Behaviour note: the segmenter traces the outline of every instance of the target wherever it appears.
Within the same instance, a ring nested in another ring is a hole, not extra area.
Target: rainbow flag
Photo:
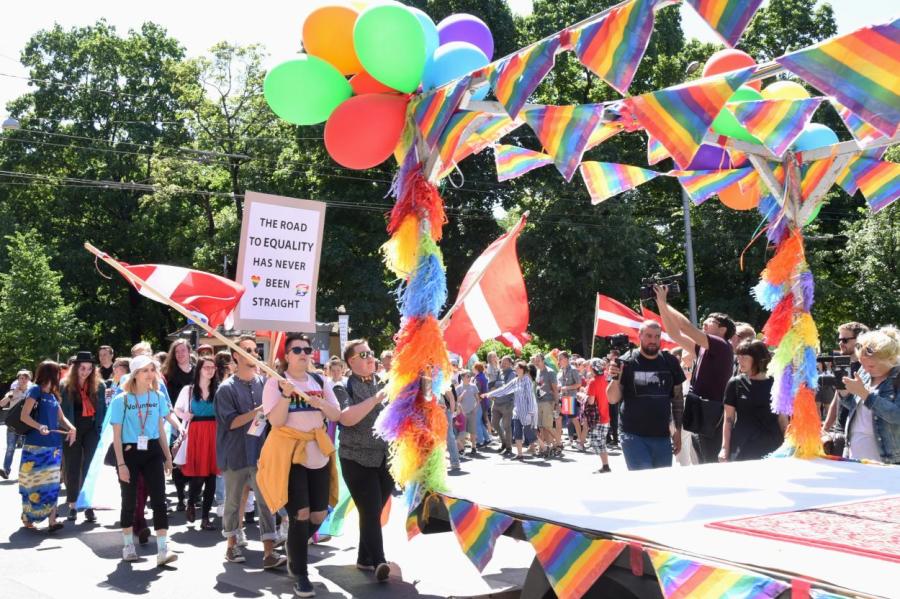
[[[869,144],[876,142],[885,138],[883,134],[860,118],[844,106],[835,100],[831,101],[846,126],[853,136],[859,143],[863,147]],[[880,160],[887,148],[885,147],[871,149],[867,151],[867,157]]]
[[[552,587],[559,599],[577,599],[582,597],[615,560],[626,546],[623,542],[601,539],[593,539],[567,528],[545,522],[523,521],[522,524],[527,538],[532,545]]]
[[[600,20],[581,27],[572,32],[577,38],[575,53],[582,63],[620,93],[625,96],[645,52],[654,27],[655,9],[658,0],[631,0],[630,2],[611,11]]]
[[[459,111],[451,117],[440,138],[437,145],[442,166],[438,178],[443,178],[452,171],[456,164],[472,154],[478,153],[521,125],[523,121],[515,121],[507,116],[470,111]]]
[[[713,195],[732,185],[745,180],[755,172],[752,166],[738,169],[728,169],[709,171],[680,171],[676,170],[670,171],[667,175],[676,177],[697,206]]]
[[[877,212],[887,206],[900,197],[900,164],[858,156],[851,160],[842,172],[837,181],[839,185],[852,195],[858,190],[862,191],[871,210]]]
[[[468,87],[470,76],[465,76],[452,83],[445,85],[430,92],[423,94],[415,101],[415,105],[412,109],[413,119],[429,148],[433,148],[438,141],[442,132],[462,99],[464,93]]]
[[[665,148],[659,141],[648,135],[647,148],[647,159],[649,165],[654,165],[669,157],[669,155]]]
[[[489,77],[494,94],[504,107],[511,118],[516,118],[527,100],[554,65],[556,52],[560,44],[560,37],[556,36],[533,45],[503,60],[490,71]]]
[[[580,170],[585,184],[591,197],[592,203],[595,205],[617,194],[633,189],[642,184],[655,178],[661,174],[657,172],[639,167],[614,163],[586,161],[581,164]]]
[[[826,94],[830,95],[884,135],[893,136],[900,125],[900,17],[881,25],[865,27],[846,35],[833,38],[811,47],[777,58],[777,62]]]
[[[594,129],[589,138],[585,151],[592,149],[623,130],[623,128],[620,124],[614,123],[607,123],[601,122]]]
[[[421,531],[418,525],[418,518],[417,514],[413,512],[408,515],[405,522],[405,526],[408,540],[410,540],[417,535],[421,533]]]
[[[732,47],[737,43],[750,20],[764,0],[685,0],[719,35],[728,46]]]
[[[800,169],[800,187],[801,197],[803,201],[807,200],[822,180],[826,177],[834,162],[834,157],[826,158],[803,164]],[[784,170],[783,166],[779,165],[773,169],[773,173],[778,181],[783,185],[785,180]]]
[[[494,546],[498,537],[505,532],[515,520],[510,516],[483,508],[470,502],[449,497],[444,497],[449,514],[452,528],[463,550],[479,571],[483,570],[492,557]]]
[[[525,119],[543,145],[545,151],[554,158],[554,162],[566,181],[570,181],[577,169],[591,136],[600,120],[602,112],[602,104],[588,104],[586,105],[552,106],[543,106],[526,109],[523,113]]]
[[[801,133],[812,118],[824,98],[808,98],[804,99],[748,101],[728,104],[727,107],[741,124],[767,148],[774,154],[780,158]]]
[[[730,96],[753,73],[751,68],[724,75],[718,75],[635,97],[626,100],[633,115],[650,136],[658,140],[670,154],[679,168],[687,168],[698,149],[711,124]]]
[[[552,157],[543,153],[511,145],[501,144],[494,146],[495,159],[498,178],[501,182],[521,176],[537,168],[553,163]]]
[[[789,583],[780,581],[763,575],[747,571],[735,570],[706,565],[670,552],[646,549],[656,571],[663,595],[667,599],[694,597],[715,597],[721,599],[754,599],[773,598],[791,587]]]

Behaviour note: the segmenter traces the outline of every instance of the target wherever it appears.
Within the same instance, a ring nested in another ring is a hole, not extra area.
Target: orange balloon
[[[734,49],[725,49],[715,53],[709,58],[704,67],[703,74],[704,77],[728,72],[756,65],[756,61],[748,54],[740,50]],[[762,80],[744,84],[760,92],[762,85]]]
[[[761,188],[762,182],[759,176],[750,178],[750,182],[743,181],[739,181],[720,191],[718,194],[720,201],[726,206],[735,210],[751,210],[757,206],[761,198]]]
[[[361,95],[371,93],[402,93],[383,84],[375,79],[365,71],[362,71],[350,78],[350,85],[355,95]]]
[[[359,13],[350,7],[342,6],[324,6],[311,12],[304,22],[302,29],[302,42],[306,53],[325,60],[331,64],[344,75],[351,75],[361,72],[363,68],[355,52],[353,41],[353,29]]]

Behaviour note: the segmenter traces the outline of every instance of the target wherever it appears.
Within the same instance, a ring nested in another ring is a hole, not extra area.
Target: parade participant
[[[477,386],[472,381],[472,373],[464,370],[461,375],[461,382],[456,388],[457,404],[457,411],[463,414],[465,421],[465,430],[461,432],[457,440],[460,452],[464,454],[466,435],[471,445],[470,455],[477,455],[477,442],[478,420],[477,407],[480,402]]]
[[[343,385],[347,382],[344,376],[344,365],[341,359],[335,356],[329,360],[327,371],[327,375],[331,382],[336,385]]]
[[[529,365],[523,361],[518,361],[515,368],[515,377],[502,386],[487,393],[485,397],[492,398],[512,394],[513,398],[512,431],[512,437],[516,447],[516,455],[514,459],[519,461],[524,460],[523,445],[531,445],[534,441],[533,430],[537,417],[537,407],[534,390],[534,380],[529,374]]]
[[[691,466],[699,463],[696,452],[693,445],[692,433],[685,430],[682,426],[681,439],[681,447],[675,458],[679,466]],[[692,353],[686,351],[681,347],[675,347],[669,351],[679,362],[686,379],[682,384],[682,393],[686,395],[690,386],[690,379],[692,375],[694,361],[694,357]]]
[[[215,350],[211,345],[207,344],[203,344],[198,346],[196,351],[198,357],[207,357],[214,358],[215,354]]]
[[[163,566],[176,560],[178,556],[169,550],[167,537],[168,521],[165,492],[165,474],[172,470],[172,459],[163,426],[164,419],[170,409],[169,403],[159,390],[159,381],[156,363],[148,356],[140,355],[131,361],[132,374],[124,385],[123,392],[115,397],[110,404],[110,422],[113,426],[113,445],[122,498],[120,520],[123,537],[123,558],[126,562],[139,560],[133,541],[133,528],[137,491],[137,475],[141,475],[149,493],[157,542],[157,566]]]
[[[251,425],[263,409],[262,398],[264,379],[258,375],[256,361],[248,359],[232,350],[232,359],[237,367],[236,374],[219,384],[214,399],[217,428],[216,445],[218,469],[222,472],[225,488],[225,505],[223,513],[223,533],[227,540],[225,560],[234,563],[244,563],[246,559],[238,543],[243,532],[240,522],[243,490],[248,485],[259,496],[256,479],[258,459],[262,445],[263,426],[259,422],[254,428],[254,434],[250,434]],[[288,560],[274,551],[277,534],[273,515],[264,502],[260,501],[258,505],[260,514],[259,528],[264,549],[263,568],[270,569],[280,567]],[[257,355],[256,337],[250,335],[241,335],[236,344],[250,355]]]
[[[609,407],[610,413],[610,431],[607,436],[607,444],[612,447],[619,448],[619,403],[614,404],[610,403]],[[605,375],[608,383],[611,379],[609,372],[609,365],[614,363],[620,358],[620,352],[615,349],[611,349],[607,355],[607,369]]]
[[[585,421],[589,432],[591,448],[593,452],[600,456],[601,468],[594,473],[607,473],[611,471],[608,460],[608,454],[606,442],[610,422],[609,411],[609,405],[606,392],[607,382],[604,375],[605,365],[600,359],[590,360],[591,378],[587,385],[584,409]]]
[[[849,410],[841,404],[841,399],[847,394],[847,390],[835,390],[828,408],[822,427],[826,453],[839,456],[843,455],[846,439],[844,432],[849,414]],[[850,363],[849,373],[854,376],[861,367],[856,346],[859,336],[870,331],[869,327],[859,322],[848,322],[838,326],[838,354],[849,357]]]
[[[9,409],[24,400],[29,389],[35,384],[31,382],[31,375],[30,371],[23,369],[18,372],[15,381],[11,384],[10,389],[0,402],[0,408]],[[24,442],[24,435],[19,435],[12,427],[7,427],[7,432],[6,439],[7,443],[3,466],[0,475],[4,480],[8,479],[10,475],[15,451],[20,442]]]
[[[235,374],[236,368],[235,362],[232,360],[231,353],[225,349],[215,354],[215,361],[217,369],[217,373],[220,383],[225,381]]]
[[[771,391],[774,380],[765,372],[771,357],[765,342],[753,340],[743,342],[735,349],[741,374],[731,379],[726,387],[724,400],[725,410],[722,447],[719,457],[720,462],[760,459],[774,451],[783,443],[785,429],[788,423],[788,417],[774,414],[771,410]]]
[[[582,439],[581,424],[579,420],[579,413],[580,405],[577,399],[578,392],[581,388],[582,376],[574,366],[570,364],[570,355],[566,350],[558,353],[558,360],[560,369],[558,375],[560,401],[562,406],[560,415],[556,420],[556,439],[558,446],[562,448],[562,430],[570,424],[574,426],[576,436],[572,440],[573,446],[577,442],[581,450],[585,449]]]
[[[860,335],[856,347],[862,368],[858,374],[843,379],[848,394],[841,399],[842,404],[850,411],[847,422],[845,458],[876,460],[888,464],[900,464],[900,330],[889,326]]]
[[[542,457],[562,456],[562,445],[557,445],[553,427],[554,421],[554,407],[559,399],[559,387],[556,373],[547,367],[545,358],[543,354],[536,354],[533,358],[534,364],[537,370],[537,408],[538,438]]]
[[[475,362],[472,367],[473,371],[473,383],[476,387],[478,400],[476,411],[476,419],[478,420],[476,446],[480,448],[488,446],[491,441],[491,437],[489,433],[490,423],[490,401],[482,398],[482,394],[488,391],[488,382],[485,373],[485,365],[481,362]]]
[[[200,501],[202,488],[201,521],[201,529],[214,531],[215,527],[210,520],[210,513],[215,494],[216,478],[219,473],[216,463],[216,429],[214,399],[219,383],[213,358],[209,356],[202,356],[197,360],[193,384],[183,387],[175,405],[176,415],[183,421],[187,435],[182,443],[186,443],[185,455],[181,470],[188,481],[188,500],[186,508],[186,518],[188,522],[194,522],[196,518],[196,505]]]
[[[195,378],[194,367],[191,355],[190,344],[186,339],[177,339],[171,344],[162,367],[162,373],[171,401],[175,402],[179,397],[183,388],[192,384]],[[172,476],[177,498],[176,511],[182,511],[186,510],[185,497],[185,490],[188,482],[180,467],[176,465],[173,470]]]
[[[92,354],[87,351],[79,351],[74,362],[61,386],[61,407],[68,420],[73,423],[76,429],[76,439],[74,443],[64,448],[65,466],[66,498],[68,505],[67,521],[75,522],[77,518],[76,502],[98,443],[107,407],[105,393],[106,389],[94,364]],[[96,517],[92,507],[85,510],[85,521],[95,523]]]
[[[287,537],[288,570],[295,577],[294,592],[297,597],[311,597],[316,595],[308,576],[308,544],[327,515],[329,506],[337,503],[337,469],[333,456],[335,449],[325,427],[325,419],[336,421],[341,418],[341,409],[332,389],[321,376],[309,370],[313,349],[309,337],[302,333],[287,333],[285,340],[286,369],[283,374],[286,382],[268,379],[263,392],[263,408],[272,427],[261,453],[257,478],[262,498],[273,513],[286,506],[289,523]],[[295,390],[302,391],[307,398],[302,398]]]
[[[108,405],[112,397],[119,392],[121,386],[121,382],[124,376],[130,373],[130,358],[117,358],[113,364],[112,377],[106,381],[106,404]]]
[[[447,431],[446,444],[451,466],[450,467],[450,473],[458,473],[461,471],[460,464],[460,454],[454,428],[454,419],[453,414],[457,411],[455,390],[451,385],[440,398],[444,411],[447,422]]]
[[[32,429],[25,435],[19,472],[19,487],[23,505],[21,518],[25,528],[35,529],[35,524],[49,518],[49,525],[47,531],[52,533],[64,527],[57,521],[57,502],[60,486],[60,464],[62,457],[61,445],[63,434],[67,443],[72,445],[76,436],[76,429],[65,416],[60,406],[59,393],[60,365],[51,361],[45,361],[38,366],[35,376],[35,384],[26,392],[20,420]],[[66,432],[61,434],[60,429]]]
[[[394,481],[388,469],[388,445],[384,440],[374,435],[373,428],[376,419],[383,409],[386,396],[382,384],[375,375],[376,366],[374,353],[365,339],[356,339],[348,342],[343,349],[343,358],[352,371],[345,387],[334,389],[342,407],[340,419],[340,443],[338,451],[343,477],[359,513],[359,533],[360,537],[357,564],[358,569],[374,571],[377,581],[386,581],[390,574],[390,567],[385,558],[381,526],[381,513],[394,488]]]
[[[512,423],[514,407],[514,393],[489,395],[493,398],[492,409],[492,427],[500,437],[501,445],[499,452],[506,457],[512,455]],[[506,385],[517,377],[512,367],[513,363],[511,356],[505,356],[499,361],[500,369],[494,382],[491,386],[492,390]],[[489,355],[489,368],[490,366],[490,353]],[[490,382],[490,373],[488,377]]]
[[[98,349],[98,368],[101,380],[104,381],[109,380],[113,375],[113,369],[114,351],[110,345],[101,345]]]
[[[621,364],[613,363],[608,368],[612,378],[607,387],[607,397],[610,404],[620,404],[621,444],[628,470],[638,470],[672,466],[673,455],[680,450],[683,397],[681,384],[684,380],[684,375],[678,362],[670,353],[660,351],[661,327],[656,321],[646,320],[640,325],[639,332],[640,347],[625,354],[621,359]]]

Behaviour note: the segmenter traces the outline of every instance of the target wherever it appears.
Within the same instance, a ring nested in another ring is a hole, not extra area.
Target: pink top
[[[324,416],[321,410],[312,407],[301,399],[297,403],[292,400],[285,425],[301,432],[308,432],[324,426]],[[305,381],[298,381],[285,372],[284,377],[298,389],[311,396],[319,397],[336,408],[341,409],[339,403],[333,392],[331,384],[326,380],[324,391],[309,374]],[[263,393],[263,410],[267,415],[277,406],[279,401],[284,401],[276,379],[270,377],[265,385]],[[303,464],[307,468],[318,469],[327,465],[328,459],[320,450],[316,442],[307,443],[306,452],[306,459]]]

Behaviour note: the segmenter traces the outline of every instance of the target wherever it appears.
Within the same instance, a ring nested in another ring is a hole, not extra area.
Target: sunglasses
[[[289,349],[288,351],[293,354],[298,355],[302,354],[311,355],[314,351],[312,347],[296,347],[296,346]]]
[[[856,337],[838,337],[838,342],[842,344],[845,344],[856,339]]]
[[[375,353],[372,351],[364,351],[356,353],[356,356],[361,358],[362,359],[367,359],[375,356]]]

